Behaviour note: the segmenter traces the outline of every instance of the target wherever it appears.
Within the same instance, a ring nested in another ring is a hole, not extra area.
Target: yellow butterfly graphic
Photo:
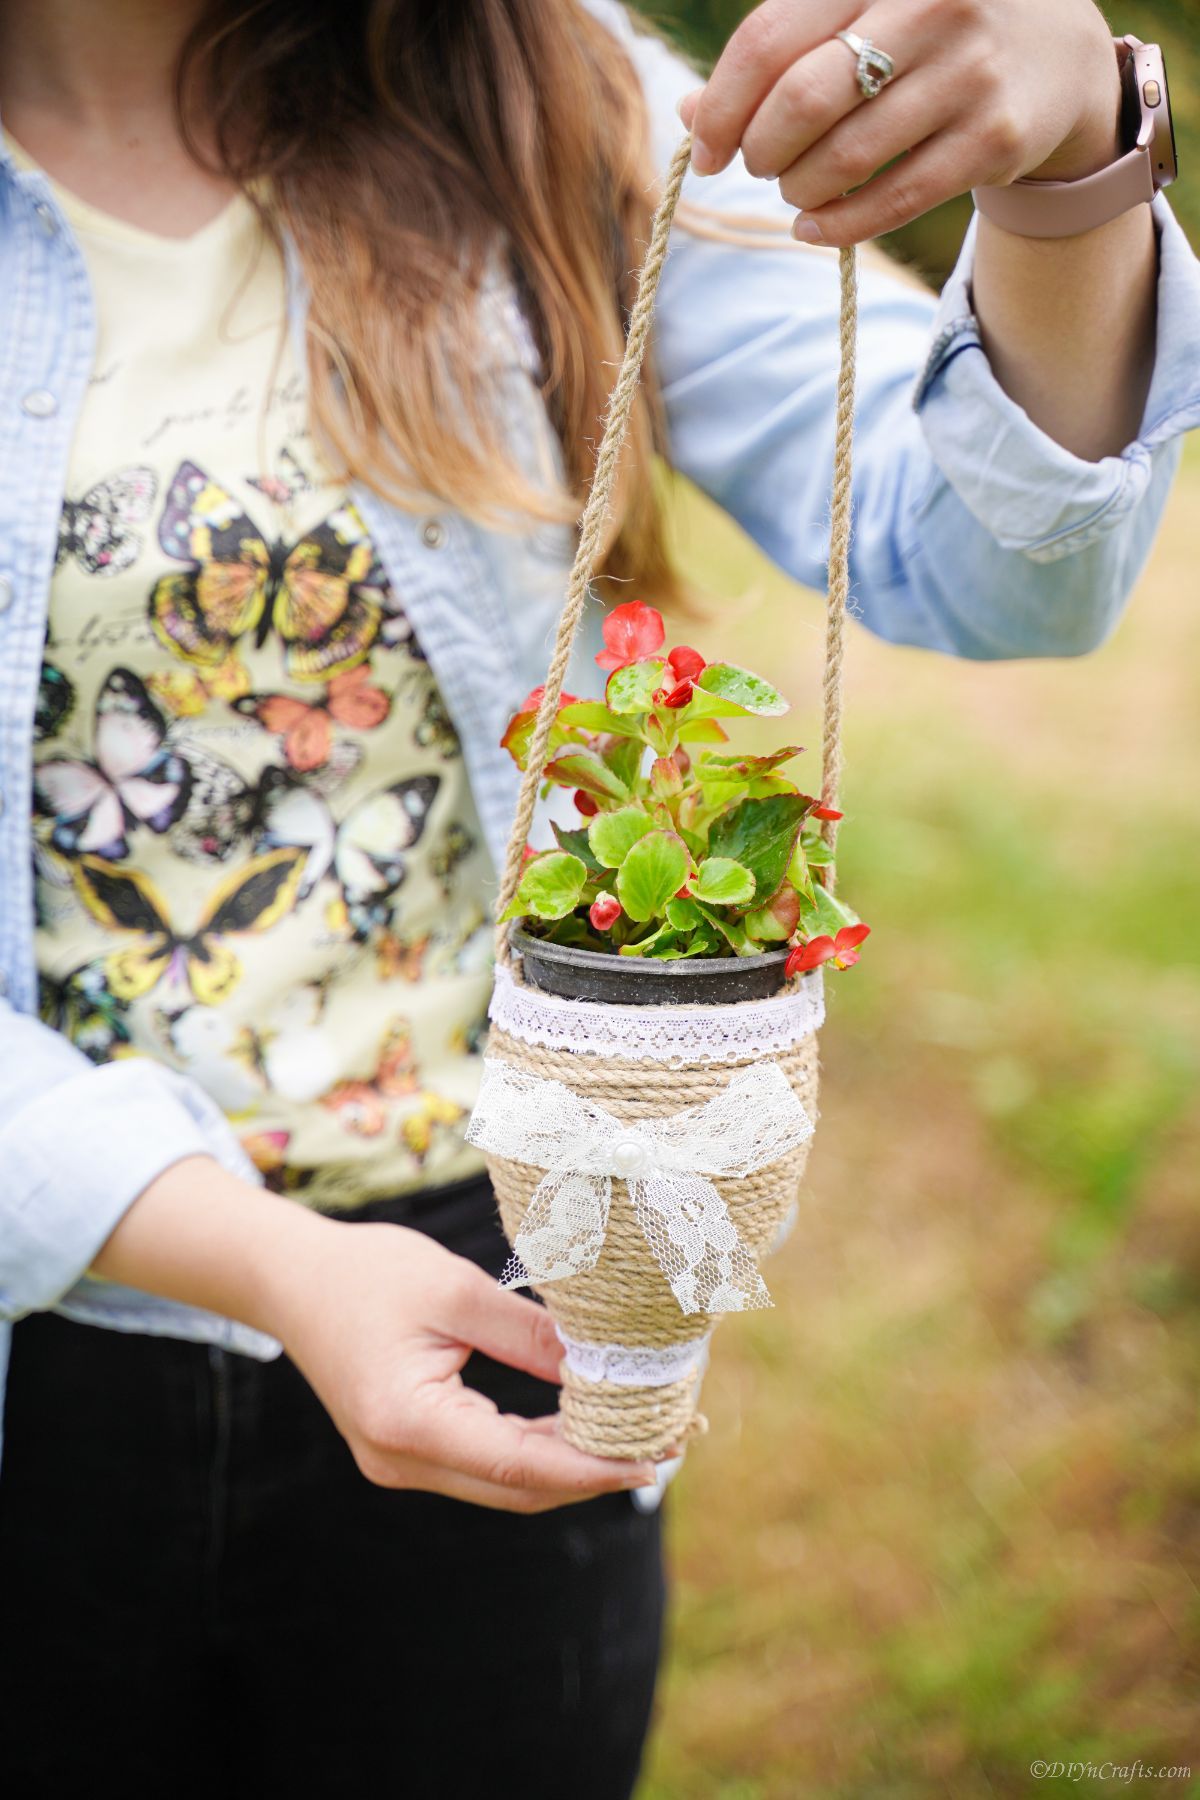
[[[149,599],[151,626],[165,647],[205,671],[228,670],[238,642],[250,635],[260,647],[273,629],[282,642],[285,673],[298,682],[326,682],[365,659],[384,622],[388,584],[361,517],[349,502],[294,544],[268,541],[227,491],[193,463],[183,462],[173,478],[159,528],[159,543],[168,555],[190,566],[157,581]]]
[[[242,966],[236,954],[223,940],[229,935],[265,933],[294,906],[306,862],[305,851],[279,847],[255,858],[252,862],[223,879],[208,898],[194,932],[181,935],[169,921],[166,904],[152,881],[143,874],[90,855],[79,857],[72,870],[75,887],[87,911],[106,929],[135,934],[142,941],[107,955],[104,965],[109,991],[117,999],[129,1003],[149,993],[167,973],[186,981],[197,1003],[217,1005],[228,997],[241,978]]]

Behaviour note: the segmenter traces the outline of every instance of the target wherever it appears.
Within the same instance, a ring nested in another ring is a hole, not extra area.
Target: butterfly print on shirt
[[[328,763],[334,742],[334,723],[361,731],[374,730],[387,718],[391,703],[387,692],[371,683],[369,666],[364,663],[333,678],[323,699],[309,702],[282,694],[250,694],[232,702],[235,711],[256,719],[266,730],[281,736],[288,765],[299,773],[309,773]]]
[[[187,803],[192,777],[188,763],[167,741],[167,722],[139,677],[126,668],[111,670],[95,704],[94,759],[52,757],[34,766],[34,812],[53,821],[49,838],[54,848],[67,856],[88,852],[116,862],[128,854],[128,833],[141,824],[161,835],[181,816]]]
[[[240,934],[262,934],[280,921],[294,906],[305,860],[299,850],[277,848],[223,879],[208,898],[194,931],[182,933],[171,923],[163,896],[148,877],[93,856],[82,856],[72,867],[75,889],[88,912],[106,929],[131,935],[141,941],[110,953],[103,962],[109,991],[121,1001],[135,1001],[150,993],[166,976],[177,989],[187,988],[201,1005],[216,1005],[230,996],[242,975],[241,961],[223,939]]]
[[[149,518],[157,490],[157,479],[151,468],[132,466],[96,483],[79,500],[65,499],[60,519],[56,567],[73,557],[88,574],[109,578],[131,567],[143,549],[143,538],[133,527],[144,523]]]
[[[360,942],[391,925],[396,892],[407,877],[407,853],[422,837],[441,779],[423,774],[375,791],[356,803],[338,824],[323,796],[282,769],[267,768],[261,777],[257,813],[259,850],[290,844],[308,853],[298,896],[302,900],[328,872],[334,875],[341,893],[333,910],[335,923]]]
[[[341,1081],[322,1098],[321,1104],[334,1113],[343,1129],[358,1136],[373,1137],[382,1134],[388,1119],[388,1102],[416,1092],[420,1083],[413,1053],[411,1029],[406,1020],[397,1019],[388,1027],[373,1073],[366,1078]]]
[[[299,682],[326,682],[365,659],[381,631],[388,583],[356,507],[347,502],[293,545],[267,540],[233,497],[194,464],[184,461],[174,475],[159,526],[159,543],[166,554],[190,566],[158,580],[148,602],[150,623],[163,646],[203,671],[227,665],[239,641],[249,638],[260,648],[274,632],[282,644],[284,674]]]

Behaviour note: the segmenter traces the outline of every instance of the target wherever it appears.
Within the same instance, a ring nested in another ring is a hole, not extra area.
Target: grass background
[[[712,1434],[694,1446],[670,1510],[676,1592],[672,1644],[642,1800],[915,1800],[1075,1793],[1200,1795],[1200,1470],[1196,1377],[1200,1354],[1200,986],[1197,804],[1200,770],[1200,611],[1196,608],[1200,447],[1194,440],[1158,548],[1123,625],[1102,652],[1077,662],[972,665],[882,645],[856,630],[850,655],[844,889],[875,929],[859,968],[831,979],[821,1123],[793,1238],[771,1267],[776,1309],[725,1325],[705,1388]],[[699,635],[768,673],[794,698],[800,740],[818,744],[821,602],[780,577],[708,503],[682,488],[674,501],[679,548],[706,591],[734,597]],[[1032,1780],[1034,1758],[1192,1766],[1188,1780]]]

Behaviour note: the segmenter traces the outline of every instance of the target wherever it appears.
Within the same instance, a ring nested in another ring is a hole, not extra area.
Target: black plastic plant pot
[[[548,942],[527,933],[516,920],[510,928],[510,944],[523,963],[525,979],[534,987],[560,997],[620,1005],[720,1005],[765,999],[777,993],[783,985],[788,948],[742,957],[663,960],[605,954]]]

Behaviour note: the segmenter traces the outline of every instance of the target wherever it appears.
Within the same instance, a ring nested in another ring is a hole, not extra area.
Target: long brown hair
[[[406,508],[435,498],[488,522],[574,518],[590,474],[598,423],[622,348],[623,324],[652,202],[645,108],[636,72],[613,36],[574,0],[208,0],[189,38],[179,68],[176,104],[192,152],[259,197],[269,222],[291,234],[310,293],[310,404],[314,426],[350,474]],[[540,352],[544,397],[563,449],[566,482],[540,482],[516,470],[503,440],[479,317],[479,289],[498,246],[506,257]],[[657,438],[653,385],[637,406],[607,570],[660,594],[670,585],[649,464]]]

